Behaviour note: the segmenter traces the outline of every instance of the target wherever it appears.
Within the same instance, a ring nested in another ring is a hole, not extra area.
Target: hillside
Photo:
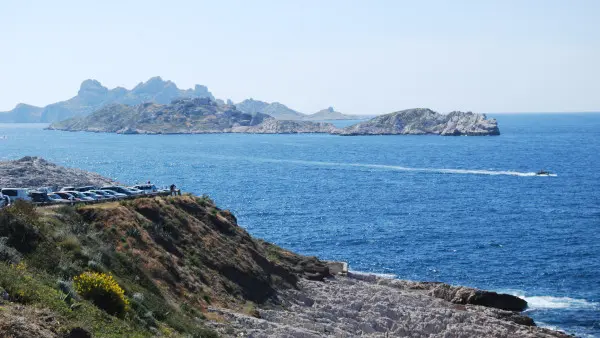
[[[166,81],[159,77],[154,77],[145,82],[141,82],[131,90],[120,87],[109,89],[96,80],[89,79],[82,82],[77,95],[67,100],[51,104],[43,108],[20,104],[14,110],[4,113],[0,112],[0,122],[42,122],[47,123],[60,121],[68,118],[87,115],[110,104],[120,104],[135,105],[148,102],[166,104],[177,98],[185,97],[214,98],[205,86],[197,85],[192,89],[183,90],[178,88],[174,82]]]
[[[418,135],[435,134],[445,136],[459,136],[464,135],[471,136],[500,135],[496,119],[488,119],[484,114],[477,114],[470,112],[460,112],[456,111],[448,114],[441,114],[426,108],[416,108],[396,112],[389,114],[378,116],[372,119],[339,130],[337,134],[344,135],[396,135],[400,134],[409,135]]]
[[[305,115],[290,108],[278,102],[269,103],[257,100],[252,99],[248,99],[236,104],[235,103],[236,108],[241,111],[249,114],[260,113],[266,114],[280,120],[298,120],[303,119]]]
[[[333,130],[333,126],[304,121],[293,121],[275,120],[271,116],[260,113],[249,114],[237,110],[235,106],[218,104],[213,100],[206,98],[198,98],[194,99],[177,99],[168,104],[144,104],[136,106],[121,105],[112,105],[105,107],[90,115],[82,118],[75,118],[52,124],[48,129],[74,131],[109,132],[128,134],[160,134],[189,133],[193,134],[204,133],[280,133],[329,132]]]
[[[145,337],[154,335],[207,337],[215,335],[203,326],[207,319],[219,320],[217,316],[206,311],[209,305],[254,315],[255,305],[269,302],[278,289],[295,288],[300,277],[321,278],[327,274],[327,266],[313,258],[299,256],[253,238],[237,224],[235,217],[227,211],[218,209],[207,197],[180,196],[165,198],[147,198],[79,207],[43,208],[34,209],[26,203],[18,203],[0,212],[0,294],[6,294],[0,302],[0,326],[3,332],[13,332],[12,337],[61,336],[78,328],[96,337],[113,336]],[[72,279],[86,271],[111,274],[123,291],[129,304],[124,311],[110,315],[103,311],[103,305],[75,293]],[[27,318],[24,324],[20,318]]]
[[[20,103],[13,109],[9,111],[5,112],[0,112],[0,123],[31,123],[40,122],[43,108],[25,104]]]

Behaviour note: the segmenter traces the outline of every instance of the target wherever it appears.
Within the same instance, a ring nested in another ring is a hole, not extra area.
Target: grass
[[[167,333],[171,336],[204,337],[217,337],[214,332],[203,327],[196,318],[203,318],[202,309],[196,304],[187,304],[187,310],[183,311],[172,298],[166,298],[164,286],[157,284],[149,273],[133,253],[137,242],[141,241],[143,229],[132,216],[144,218],[130,210],[134,204],[129,201],[123,205],[116,202],[77,207],[68,206],[38,209],[29,204],[19,202],[8,208],[0,210],[0,237],[4,237],[1,250],[6,258],[0,264],[0,290],[6,290],[12,302],[50,310],[60,321],[60,334],[65,334],[75,327],[82,327],[96,337],[146,337],[154,335],[155,331]],[[116,283],[124,290],[123,299],[132,305],[122,315],[114,316],[101,309],[92,302],[66,290],[74,277],[87,271],[113,274]],[[177,229],[173,225],[163,224],[161,230],[176,236]],[[177,226],[185,226],[184,220],[179,219]],[[133,294],[144,295],[133,300]],[[104,221],[99,224],[95,219]]]

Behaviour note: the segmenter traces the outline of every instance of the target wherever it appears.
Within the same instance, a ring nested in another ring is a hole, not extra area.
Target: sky
[[[143,0],[65,1],[0,0],[0,111],[9,110],[21,102],[42,106],[75,96],[83,79],[93,78],[110,88],[121,86],[129,88],[154,76],[173,81],[182,89],[203,83],[217,97],[238,102],[247,98],[280,102],[306,114],[331,106],[342,113],[381,114],[414,107],[426,107],[442,112],[465,110],[477,112],[567,112],[600,111],[600,0],[475,0],[433,1],[376,0],[368,1],[339,0],[167,1]]]

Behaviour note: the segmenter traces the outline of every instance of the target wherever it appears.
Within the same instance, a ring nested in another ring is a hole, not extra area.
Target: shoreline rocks
[[[406,288],[400,288],[389,280],[373,276],[360,279],[350,273],[348,277],[338,276],[326,279],[322,282],[301,280],[298,289],[283,290],[278,293],[278,298],[276,304],[259,307],[254,317],[217,308],[209,308],[210,311],[227,320],[228,323],[209,322],[209,325],[226,337],[250,336],[255,337],[349,337],[354,336],[377,337],[546,337],[571,337],[563,333],[543,328],[537,327],[530,318],[517,312],[470,304],[457,304],[428,294],[429,288],[435,288],[437,283],[422,283],[397,280]]]

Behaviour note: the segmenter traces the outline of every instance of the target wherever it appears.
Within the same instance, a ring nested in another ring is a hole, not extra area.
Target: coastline
[[[225,337],[237,337],[241,336],[264,337],[284,336],[289,337],[349,337],[354,336],[379,337],[573,337],[563,332],[536,326],[530,318],[520,313],[472,304],[459,304],[440,298],[429,295],[426,290],[432,283],[406,281],[367,274],[350,272],[346,275],[339,275],[327,278],[323,282],[304,280],[300,281],[298,289],[283,290],[278,293],[276,303],[257,307],[253,315],[242,314],[224,309],[209,307],[209,312],[218,318],[227,321],[227,325],[212,320],[208,325]],[[458,285],[448,287],[462,289]]]

